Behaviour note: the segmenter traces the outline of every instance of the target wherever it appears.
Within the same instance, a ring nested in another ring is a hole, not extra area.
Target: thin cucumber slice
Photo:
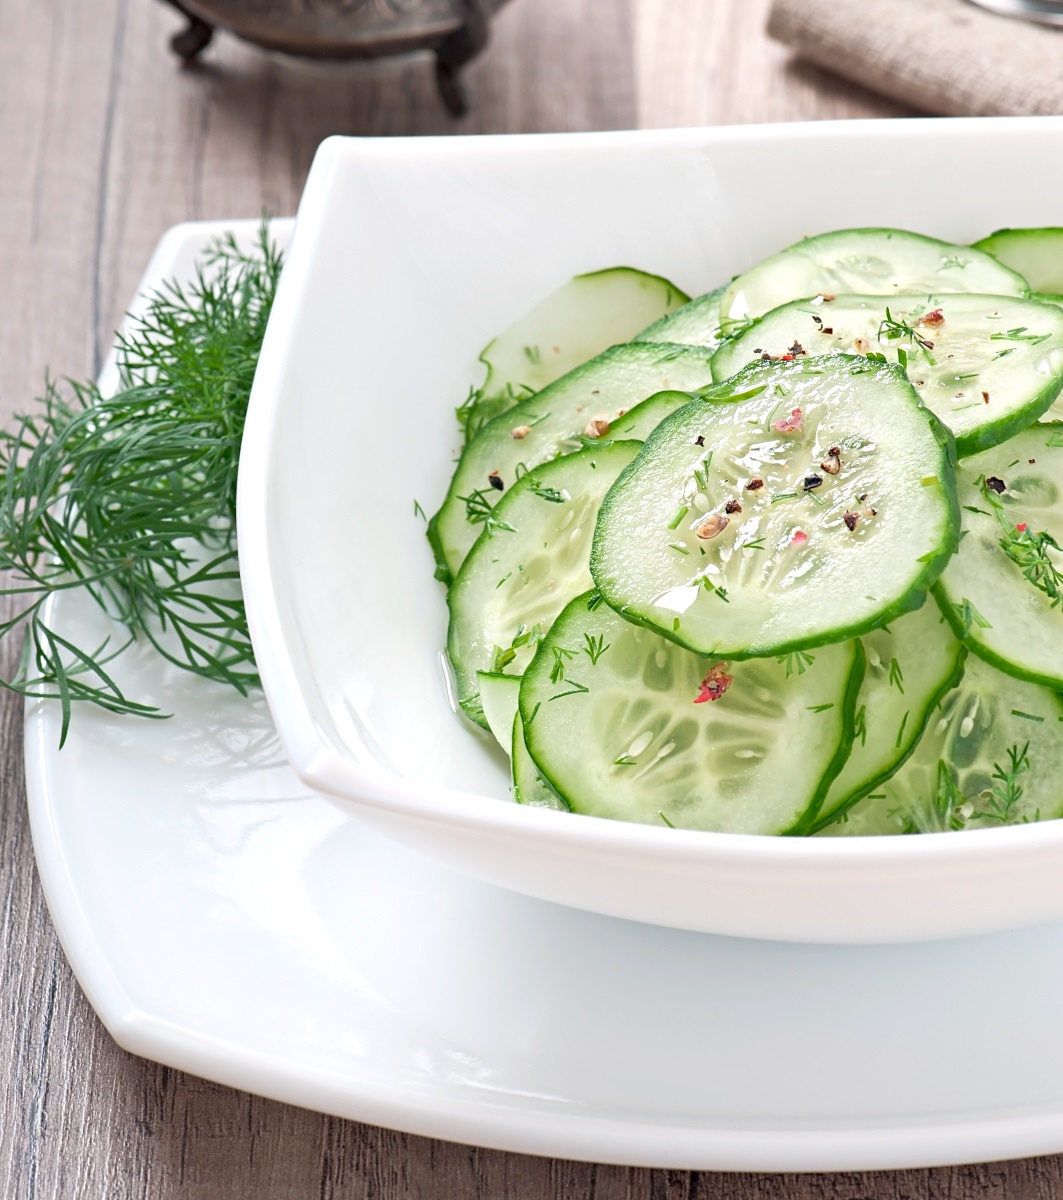
[[[543,775],[529,753],[525,742],[523,726],[518,712],[514,719],[512,730],[511,755],[514,797],[518,803],[529,806],[568,811],[568,805],[558,794]]]
[[[721,344],[720,313],[720,303],[725,288],[721,287],[692,300],[642,331],[634,340],[664,343],[701,345],[714,350]]]
[[[1063,423],[1037,423],[1005,444],[963,462],[957,469],[957,485],[965,533],[934,592],[957,635],[976,653],[1010,674],[1057,688],[1063,688],[1063,553],[1056,547],[1063,544]]]
[[[528,749],[545,777],[575,812],[638,823],[737,833],[772,834],[804,832],[849,750],[860,663],[854,641],[825,648],[805,658],[800,670],[771,659],[732,664],[700,658],[621,618],[592,593],[575,599],[558,618],[526,672],[520,690],[520,708]]]
[[[929,600],[919,609],[897,619],[887,627],[867,632],[860,639],[867,662],[856,706],[854,743],[849,757],[823,803],[813,831],[837,819],[838,815],[890,776],[915,748],[930,714],[945,693],[958,684],[966,651],[945,623],[936,604]]]
[[[515,482],[521,471],[581,447],[589,429],[600,437],[611,436],[611,424],[648,397],[664,390],[690,391],[711,382],[710,352],[703,348],[641,343],[614,347],[571,372],[491,422],[466,446],[441,509],[431,520],[428,533],[441,569],[436,574],[445,579],[453,578],[477,536],[491,521],[491,512],[501,493]]]
[[[485,672],[477,674],[477,688],[484,717],[491,732],[500,746],[508,755],[511,751],[513,722],[518,710],[519,677],[496,672]]]
[[[713,373],[722,380],[749,362],[765,357],[839,352],[884,355],[898,360],[925,404],[956,437],[957,453],[962,457],[1001,443],[1047,411],[1063,387],[1063,311],[1053,306],[1007,296],[948,294],[917,297],[838,296],[830,301],[820,298],[787,304],[767,314],[741,335],[720,348],[713,359]]]
[[[617,267],[577,276],[547,297],[484,349],[479,357],[488,370],[485,381],[458,412],[468,440],[493,418],[612,346],[629,341],[650,322],[655,322],[686,303],[690,298],[667,279],[627,267]]]
[[[668,416],[690,402],[691,396],[689,392],[663,391],[647,398],[626,413],[611,421],[608,434],[584,441],[587,446],[609,445],[615,442],[644,442],[651,432]]]
[[[974,243],[974,248],[989,254],[1026,279],[1031,290],[1036,292],[1063,293],[1063,227],[1002,229]]]
[[[588,563],[592,536],[601,502],[622,469],[632,461],[642,445],[635,440],[589,448],[543,464],[518,480],[493,510],[493,520],[479,538],[460,569],[447,598],[450,615],[447,650],[453,672],[460,707],[479,724],[478,672],[491,671],[520,675],[557,614],[575,596],[592,586]],[[511,719],[503,724],[508,736]]]
[[[842,816],[842,820],[822,830],[826,836],[847,836],[962,831],[1057,818],[1063,814],[1063,701],[1051,690],[1006,676],[975,656],[968,656],[960,683],[941,700],[913,754],[891,778]]]
[[[897,229],[865,228],[836,231],[808,238],[763,261],[731,282],[721,301],[721,321],[726,331],[729,322],[760,316],[788,302],[821,294],[857,294],[885,296],[963,292],[1021,296],[1028,292],[1025,279],[980,250]]]
[[[900,367],[841,355],[752,365],[663,421],[607,495],[598,519],[590,571],[605,600],[629,619],[647,625],[692,650],[725,658],[783,654],[850,637],[917,607],[955,547],[959,522],[954,490],[951,437],[922,405]]]

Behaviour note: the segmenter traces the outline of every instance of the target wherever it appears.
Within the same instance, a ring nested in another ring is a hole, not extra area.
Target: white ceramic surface
[[[898,225],[966,242],[1004,225],[1056,224],[1063,179],[1063,119],[1050,119],[859,122],[613,134],[325,142],[314,163],[257,374],[242,460],[239,516],[242,574],[256,648],[274,718],[289,756],[304,781],[348,800],[376,829],[481,879],[594,911],[701,931],[822,942],[884,942],[984,933],[1063,917],[1063,822],[903,839],[770,839],[650,828],[508,804],[505,762],[487,737],[477,738],[452,712],[439,663],[447,616],[414,500],[431,512],[444,496],[456,434],[452,409],[475,379],[477,350],[525,308],[575,273],[622,263],[665,274],[694,295],[805,234],[850,225]]]
[[[64,949],[92,1004],[121,1046],[169,1065],[292,1103],[408,1131],[508,1149],[637,1165],[764,1170],[851,1170],[1000,1158],[1063,1151],[1063,1039],[1059,1038],[1058,1001],[1063,985],[1063,926],[931,945],[843,947],[772,944],[663,929],[567,909],[473,881],[381,838],[333,802],[309,792],[287,766],[262,697],[245,701],[141,654],[120,658],[115,671],[130,694],[153,700],[174,715],[159,723],[78,710],[66,749],[58,751],[59,714],[52,703],[29,704],[25,719],[30,821],[43,885]],[[187,270],[219,225],[178,227],[164,240],[146,278],[149,285]],[[61,633],[98,640],[105,631],[98,616],[67,595],[51,612]]]

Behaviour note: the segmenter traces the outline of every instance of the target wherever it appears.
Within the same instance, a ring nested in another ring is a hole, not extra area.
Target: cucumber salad
[[[511,759],[514,798],[521,803],[634,822],[730,833],[847,836],[974,830],[1063,817],[1063,229],[1000,230],[970,247],[896,229],[863,228],[811,236],[693,300],[666,279],[623,266],[577,277],[544,299],[482,352],[487,382],[457,410],[464,448],[428,534],[450,610],[446,659],[461,718],[490,732]]]

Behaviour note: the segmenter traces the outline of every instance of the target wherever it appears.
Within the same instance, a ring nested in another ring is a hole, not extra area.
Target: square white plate
[[[58,751],[59,711],[51,702],[26,707],[26,767],[33,840],[49,906],[70,964],[107,1028],[124,1048],[192,1073],[298,1105],[418,1133],[512,1150],[638,1165],[755,1170],[856,1170],[1001,1158],[1063,1151],[1063,1039],[1059,1035],[1058,999],[1063,989],[1063,927],[923,946],[839,947],[780,945],[666,930],[575,911],[477,883],[380,838],[335,804],[306,790],[286,765],[262,698],[247,701],[144,654],[120,657],[113,666],[124,689],[175,714],[161,723],[78,709],[66,748]],[[143,286],[185,277],[212,237],[231,227],[250,242],[253,224],[179,226],[163,239]],[[67,594],[51,612],[59,631],[74,638],[102,636],[100,617]],[[274,233],[285,241],[291,224],[277,222]]]

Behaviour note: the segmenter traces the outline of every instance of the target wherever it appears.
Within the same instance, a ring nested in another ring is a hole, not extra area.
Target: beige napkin
[[[818,65],[883,94],[931,113],[945,115],[1022,115],[1063,113],[1063,31],[993,14],[963,0],[774,0],[767,32]]]

